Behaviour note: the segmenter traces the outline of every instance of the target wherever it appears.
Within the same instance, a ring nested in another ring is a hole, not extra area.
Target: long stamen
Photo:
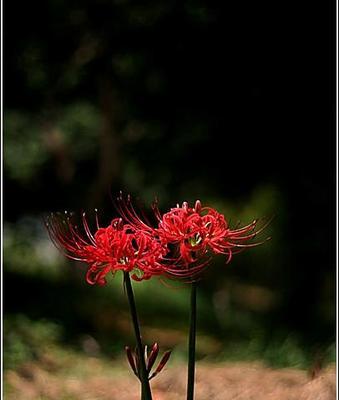
[[[93,235],[92,234],[88,225],[86,217],[86,213],[84,211],[82,214],[82,219],[84,228],[87,235],[92,244],[95,245],[96,243]]]

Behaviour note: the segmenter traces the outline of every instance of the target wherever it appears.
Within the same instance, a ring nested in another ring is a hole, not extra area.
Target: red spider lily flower
[[[167,249],[150,235],[137,229],[127,224],[123,224],[122,218],[113,219],[110,225],[104,228],[99,226],[98,219],[96,215],[96,232],[92,233],[89,227],[85,214],[82,215],[82,232],[66,212],[65,215],[59,214],[53,214],[48,217],[45,222],[52,241],[63,253],[67,257],[71,259],[84,262],[89,265],[86,276],[86,279],[89,284],[95,284],[102,285],[106,284],[106,276],[110,271],[113,275],[117,270],[132,272],[131,278],[138,281],[163,273],[162,268],[161,259],[167,253]]]
[[[150,380],[160,373],[168,361],[171,355],[171,351],[166,351],[163,355],[158,365],[153,372],[151,372],[157,358],[159,351],[159,347],[157,343],[154,343],[149,353],[147,346],[144,347],[144,354],[146,369],[148,376],[148,380]],[[125,346],[126,355],[131,368],[135,375],[140,379],[140,366],[138,354],[137,349],[133,352],[129,346]]]
[[[180,255],[185,264],[193,263],[197,261],[197,257],[206,255],[209,251],[213,253],[227,255],[227,264],[231,261],[232,255],[247,247],[257,246],[262,243],[251,243],[250,241],[267,226],[267,224],[256,231],[258,220],[255,220],[248,225],[238,229],[230,229],[224,216],[211,207],[202,207],[201,203],[198,199],[195,204],[194,208],[189,207],[188,203],[184,202],[180,208],[179,204],[161,217],[160,213],[156,208],[155,212],[159,219],[159,225],[157,232],[160,238],[163,243],[176,243],[179,245]]]
[[[153,203],[153,210],[159,226],[155,229],[146,221],[139,217],[132,204],[129,195],[125,201],[121,193],[118,202],[118,210],[125,221],[141,231],[150,233],[162,243],[172,250],[171,257],[163,258],[163,267],[165,272],[176,277],[193,280],[209,264],[211,253],[218,254],[223,254],[227,256],[227,264],[231,261],[233,255],[247,248],[256,246],[264,242],[250,242],[268,225],[269,221],[258,228],[258,220],[255,220],[248,225],[241,228],[231,229],[224,216],[211,207],[203,207],[198,199],[192,209],[187,202],[173,208],[168,212],[162,215],[158,208],[157,203]]]

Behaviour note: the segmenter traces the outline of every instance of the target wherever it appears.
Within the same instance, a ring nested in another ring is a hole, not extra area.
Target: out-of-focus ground
[[[24,363],[15,369],[4,371],[5,395],[6,400],[109,400],[139,400],[139,383],[132,373],[128,369],[126,361],[121,359],[117,359],[113,361],[80,355],[76,355],[71,352],[57,353],[52,350],[36,360]],[[336,382],[335,365],[331,364],[319,371],[313,371],[313,375],[308,371],[290,368],[282,369],[272,369],[258,362],[213,363],[199,362],[197,366],[196,385],[196,398],[200,400],[210,399],[219,400],[235,399],[240,400],[262,399],[289,400],[330,400],[335,399],[336,391]],[[184,362],[171,362],[152,382],[153,396],[154,400],[173,400],[185,398],[186,382],[186,367]]]

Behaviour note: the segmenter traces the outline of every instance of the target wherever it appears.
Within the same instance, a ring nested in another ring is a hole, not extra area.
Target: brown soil
[[[270,369],[258,363],[206,364],[198,363],[196,381],[196,400],[203,400],[211,399],[220,400],[334,400],[336,396],[336,375],[334,365],[321,371],[315,378],[311,379],[305,371],[289,369]],[[139,385],[133,374],[118,369],[103,367],[98,359],[90,358],[86,363],[85,370],[82,365],[78,370],[71,369],[67,371],[67,365],[60,369],[46,363],[42,364],[28,363],[24,365],[17,371],[7,371],[4,376],[6,385],[5,400],[81,400],[139,400]],[[185,399],[186,377],[185,365],[168,367],[157,377],[152,382],[153,400],[174,400]]]

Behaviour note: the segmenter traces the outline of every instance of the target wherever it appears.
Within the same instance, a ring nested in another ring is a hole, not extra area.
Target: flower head
[[[46,219],[46,225],[50,236],[55,245],[63,252],[66,257],[87,263],[89,267],[86,275],[86,279],[89,284],[105,285],[106,281],[106,276],[109,272],[114,273],[119,270],[132,272],[131,277],[135,280],[149,279],[152,275],[157,275],[162,273],[162,268],[161,259],[167,252],[165,246],[153,238],[150,234],[136,229],[128,224],[124,224],[121,218],[113,219],[110,225],[106,227],[99,227],[98,219],[96,217],[96,230],[93,234],[89,227],[85,214],[82,217],[82,227],[81,232],[78,226],[74,223],[71,217],[66,213],[65,215],[57,214],[53,214]]]
[[[134,227],[155,237],[170,250],[166,257],[162,260],[163,270],[171,276],[193,280],[209,264],[212,254],[223,254],[227,256],[227,264],[231,261],[233,255],[247,248],[259,245],[263,242],[253,243],[252,239],[266,227],[268,222],[258,229],[258,220],[255,220],[248,225],[241,228],[231,229],[227,221],[223,215],[211,207],[202,207],[200,200],[196,201],[193,208],[186,202],[173,208],[162,215],[156,203],[153,204],[153,209],[157,222],[157,227],[153,227],[139,216],[133,206],[129,197],[125,201],[121,194],[118,199],[119,205],[118,210],[125,221]]]
[[[227,263],[231,260],[232,256],[239,248],[250,247],[258,244],[249,243],[258,233],[255,229],[257,224],[257,220],[242,228],[231,230],[224,216],[211,207],[202,207],[201,203],[198,199],[195,204],[194,208],[189,207],[188,203],[184,202],[181,207],[179,205],[163,215],[159,222],[159,226],[157,231],[163,243],[178,243],[181,257],[185,263],[190,263],[196,260],[197,255],[204,255],[209,251],[227,255]]]

